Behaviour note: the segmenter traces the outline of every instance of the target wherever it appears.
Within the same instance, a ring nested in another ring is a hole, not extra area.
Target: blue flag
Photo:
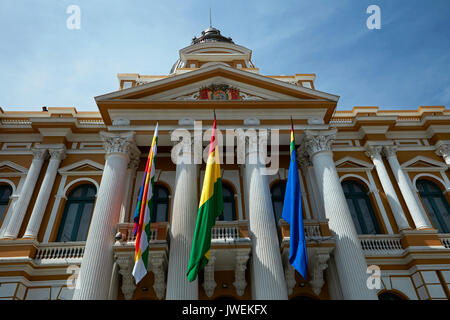
[[[306,281],[307,275],[307,258],[306,245],[303,221],[301,205],[301,194],[296,155],[293,130],[291,126],[291,157],[287,182],[283,207],[282,218],[290,224],[290,243],[289,262],[302,276]]]

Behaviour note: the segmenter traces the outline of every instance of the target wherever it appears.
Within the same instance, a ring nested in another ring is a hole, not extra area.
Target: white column
[[[176,167],[176,172],[175,193],[173,199],[173,205],[170,234],[171,238],[167,281],[166,300],[198,300],[198,278],[190,283],[186,277],[197,217],[198,205],[198,167],[190,156],[190,163],[178,163]]]
[[[27,175],[19,198],[16,203],[14,207],[14,211],[9,222],[4,234],[4,238],[11,239],[16,239],[18,235],[32,195],[42,167],[45,160],[48,154],[46,149],[37,149],[33,149],[33,155],[34,157]]]
[[[372,160],[374,164],[379,178],[382,185],[383,189],[393,213],[399,231],[407,229],[411,229],[404,213],[401,205],[391,181],[385,166],[383,162],[381,154],[382,150],[382,146],[369,146],[366,153]]]
[[[132,148],[136,148],[134,144],[134,133],[130,132],[118,134],[102,132],[101,136],[104,142],[104,146],[106,150],[106,160],[101,183],[99,189],[86,243],[85,250],[77,285],[78,289],[77,288],[74,294],[73,300],[95,300],[100,299],[104,300],[108,298],[108,294],[114,261],[113,254],[113,248],[115,231],[119,220],[120,210],[126,178],[126,172],[129,159],[129,153]]]
[[[446,164],[450,166],[450,144],[441,144],[437,147],[436,154],[444,158]]]
[[[417,229],[432,228],[424,209],[414,194],[415,192],[412,188],[410,180],[406,173],[403,171],[400,165],[396,156],[397,146],[384,146],[383,151],[386,156],[392,171],[405,201],[409,211]]]
[[[325,270],[327,284],[329,292],[330,298],[330,300],[343,300],[343,296],[341,288],[341,286],[338,273],[334,259],[334,255],[331,255],[329,260],[328,263],[328,267],[326,271]]]
[[[136,176],[136,172],[139,165],[140,159],[140,152],[136,148],[137,152],[132,152],[130,156],[130,161],[128,165],[127,174],[124,193],[123,201],[121,206],[119,223],[122,223],[130,221],[129,213],[131,200],[131,195],[133,188],[133,183]]]
[[[41,225],[41,224],[48,202],[54,183],[60,163],[65,157],[65,148],[61,148],[57,149],[48,149],[51,157],[42,183],[29,221],[23,238],[29,238],[36,239]]]
[[[253,161],[252,153],[256,152],[256,146],[251,144],[245,158],[244,177],[246,201],[248,205],[249,233],[252,243],[252,262],[250,266],[250,271],[252,275],[252,298],[255,300],[287,300],[288,297],[276,226],[273,211],[268,180],[266,175],[261,172],[263,166],[259,160]]]
[[[117,262],[114,262],[113,267],[110,285],[108,297],[108,300],[117,300],[118,293],[119,287],[119,270],[120,270],[119,266]]]
[[[324,219],[324,211],[322,202],[318,200],[322,199],[319,188],[317,187],[317,183],[314,176],[314,169],[311,162],[309,158],[305,153],[303,146],[302,146],[297,149],[297,156],[299,163],[301,167],[301,170],[304,175],[306,179],[306,183],[308,187],[308,197],[309,197],[312,209],[312,219]],[[302,191],[302,197],[304,192]]]
[[[305,146],[313,164],[316,178],[323,198],[324,209],[326,218],[329,219],[329,227],[336,237],[336,248],[334,253],[337,269],[341,282],[344,299],[351,300],[376,300],[377,296],[375,291],[368,289],[366,284],[367,278],[367,265],[363,251],[346,200],[335,166],[331,149],[331,145],[336,133],[336,130],[326,132],[306,131]]]

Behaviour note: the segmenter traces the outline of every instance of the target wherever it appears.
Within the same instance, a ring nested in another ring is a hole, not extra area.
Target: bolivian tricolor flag
[[[194,236],[191,251],[187,273],[187,277],[190,282],[194,281],[197,277],[199,271],[208,263],[210,251],[211,239],[211,230],[215,223],[216,219],[223,211],[222,183],[220,173],[220,166],[218,150],[218,145],[216,137],[216,119],[214,115],[214,121],[208,158],[200,201]]]
[[[148,265],[149,245],[151,232],[150,225],[152,210],[153,192],[154,186],[155,162],[157,151],[158,129],[158,125],[157,123],[150,151],[148,157],[140,192],[134,218],[134,234],[136,235],[135,250],[135,264],[132,273],[137,285],[147,273]]]

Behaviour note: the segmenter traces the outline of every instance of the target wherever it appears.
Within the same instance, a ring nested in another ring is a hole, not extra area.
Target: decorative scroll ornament
[[[367,156],[373,160],[373,159],[380,158],[381,156],[382,151],[383,147],[381,146],[370,146],[366,149],[368,150],[365,152]]]
[[[116,261],[119,266],[119,272],[122,276],[122,286],[121,288],[123,293],[126,300],[130,300],[132,297],[136,288],[133,277],[131,272],[134,264],[134,260],[132,256],[125,255],[116,256]]]
[[[245,272],[247,267],[247,263],[249,258],[249,253],[247,252],[238,252],[236,256],[235,276],[235,280],[233,283],[234,286],[238,295],[241,296],[244,294],[247,283],[245,279]]]
[[[389,159],[389,158],[394,157],[396,156],[397,148],[396,146],[384,146],[383,151],[384,155]]]
[[[308,168],[312,166],[311,158],[309,156],[304,145],[303,144],[298,148],[297,149],[297,160],[301,167],[302,173],[305,174]]]
[[[289,251],[285,251],[282,258],[283,260],[284,272],[286,281],[286,285],[288,293],[288,295],[291,295],[296,284],[295,274],[295,270],[289,262]]]
[[[129,154],[131,150],[135,144],[134,139],[134,133],[132,132],[121,134],[117,134],[105,132],[101,132],[100,135],[103,141],[105,150],[107,154],[116,153],[120,153]]]
[[[64,148],[59,148],[61,149],[49,149],[49,153],[51,157],[51,159],[61,160],[61,161],[65,159],[66,157],[66,152]]]
[[[214,279],[214,275],[215,263],[216,258],[213,252],[210,252],[210,257],[208,263],[204,268],[204,280],[203,287],[207,296],[210,297],[214,294],[214,291],[217,285]]]
[[[153,287],[155,292],[157,296],[160,300],[164,298],[166,289],[166,280],[165,278],[167,266],[166,255],[161,253],[156,255],[152,255],[150,258],[150,267],[154,275],[154,283]]]
[[[442,157],[446,158],[450,157],[450,144],[442,144],[437,148],[436,153],[436,154]]]
[[[47,159],[48,155],[47,149],[41,148],[43,149],[38,148],[34,148],[33,150],[32,148],[33,158],[36,160],[45,160]]]
[[[130,161],[128,165],[128,168],[134,171],[137,170],[137,169],[139,165],[141,152],[140,151],[136,146],[132,146],[132,148],[130,148]]]
[[[240,100],[239,90],[231,87],[225,84],[212,84],[212,85],[200,89],[200,93],[199,98],[201,100]]]
[[[327,262],[331,256],[327,253],[315,252],[311,260],[311,265],[310,269],[311,279],[309,282],[315,294],[319,295],[325,282],[323,276],[323,272],[328,266]]]
[[[306,132],[305,144],[305,148],[310,157],[311,157],[315,154],[322,151],[331,151],[331,146],[333,143],[335,139],[336,135],[336,133],[329,134],[325,135],[315,135],[308,132]]]

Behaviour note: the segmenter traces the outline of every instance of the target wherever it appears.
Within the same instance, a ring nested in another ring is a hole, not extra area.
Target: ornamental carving
[[[310,157],[311,157],[315,154],[322,151],[331,151],[331,146],[335,139],[336,135],[335,133],[324,135],[314,135],[308,132],[306,132],[305,142],[305,148]]]
[[[139,165],[140,161],[140,157],[141,153],[139,149],[135,146],[133,146],[130,151],[130,161],[127,167],[133,171],[136,171]]]
[[[61,149],[49,149],[49,153],[52,160],[53,159],[61,161],[65,159],[66,157],[66,152],[64,148],[59,148]]]
[[[373,160],[374,159],[380,158],[383,148],[382,146],[368,146],[367,150],[365,153],[367,156]]]
[[[245,273],[247,266],[247,262],[249,258],[249,253],[247,252],[237,252],[236,257],[235,276],[235,280],[232,285],[236,288],[237,295],[242,296],[244,293],[247,283],[245,279]]]
[[[396,156],[397,148],[396,146],[384,146],[383,149],[383,154],[388,158],[394,157]]]
[[[436,154],[444,158],[450,157],[450,144],[441,144],[438,148],[437,147]]]
[[[288,293],[288,295],[291,295],[296,284],[295,275],[295,270],[293,266],[289,263],[289,251],[285,251],[283,254],[283,259],[284,271],[286,282],[286,286]]]
[[[119,272],[122,276],[122,285],[121,289],[124,296],[126,300],[130,300],[132,297],[136,288],[132,274],[133,264],[134,266],[134,260],[132,256],[125,255],[116,256],[116,261],[119,266]]]
[[[154,275],[154,283],[153,288],[157,296],[160,300],[164,298],[166,289],[166,278],[165,280],[166,275],[167,261],[166,257],[164,253],[160,253],[152,255],[149,259],[150,264],[150,268]]]
[[[311,260],[310,264],[312,268],[310,268],[311,279],[309,282],[312,288],[313,292],[317,295],[321,293],[323,285],[325,283],[323,275],[323,271],[327,269],[328,265],[327,263],[330,257],[329,253],[315,252]]]
[[[304,145],[302,145],[298,148],[297,149],[297,160],[299,164],[301,167],[302,173],[305,174],[309,166],[310,168],[312,165],[311,159],[305,149]]]
[[[100,135],[103,141],[104,147],[107,154],[116,153],[130,154],[131,149],[135,146],[134,138],[134,134],[132,131],[131,133],[117,134],[105,132],[101,132]]]
[[[35,149],[32,149],[33,156],[34,160],[46,160],[48,156],[48,154],[47,149],[33,148]]]
[[[239,90],[231,87],[225,84],[213,84],[209,86],[201,88],[199,92],[199,100],[240,100]]]
[[[207,296],[210,297],[214,294],[214,291],[217,284],[216,283],[214,279],[215,260],[216,258],[213,253],[214,252],[210,252],[210,255],[208,263],[204,268],[204,280],[203,287]]]

